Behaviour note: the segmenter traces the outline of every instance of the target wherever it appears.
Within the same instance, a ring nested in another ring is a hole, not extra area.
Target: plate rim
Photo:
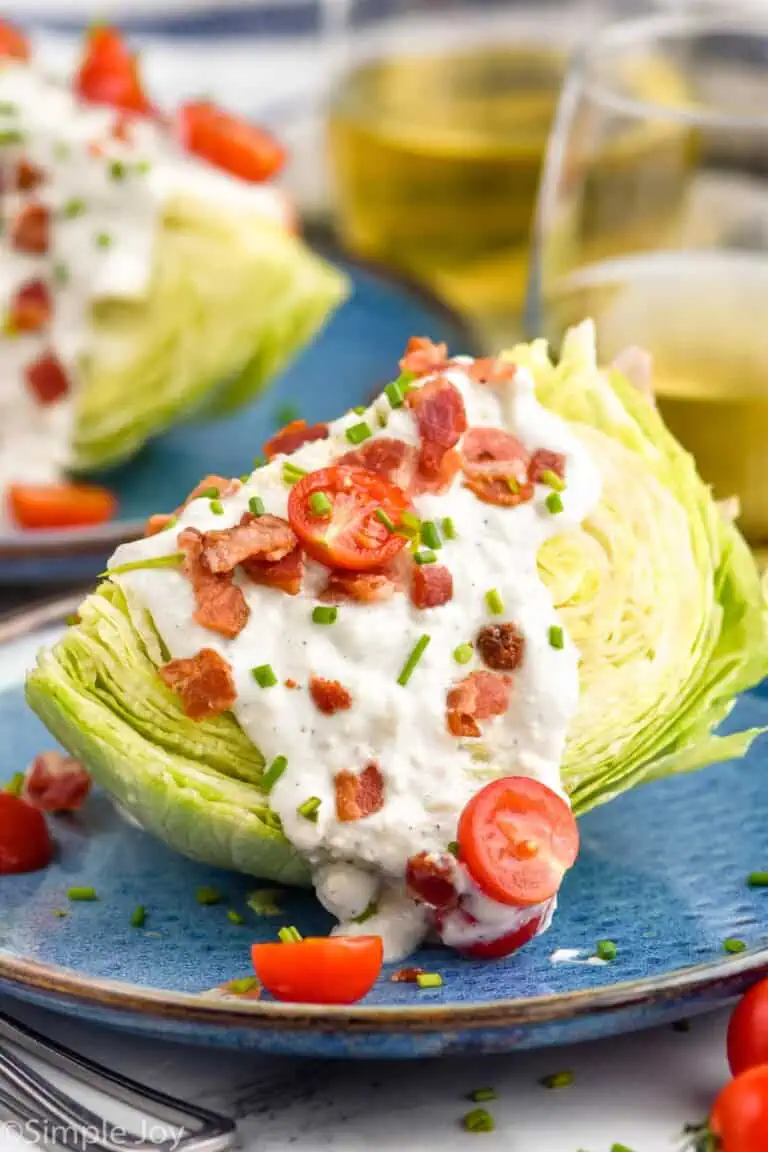
[[[153,1019],[194,1025],[261,1030],[279,1026],[289,1032],[309,1028],[327,1032],[344,1031],[390,1032],[394,1029],[417,1032],[462,1028],[471,1029],[540,1025],[630,1009],[645,1004],[675,1003],[681,997],[720,987],[723,1001],[728,998],[728,986],[741,977],[753,975],[756,980],[768,972],[768,946],[671,971],[667,974],[547,996],[506,998],[484,1004],[447,1003],[439,1004],[344,1006],[299,1005],[268,1001],[222,1001],[196,994],[149,988],[113,980],[80,976],[75,970],[33,960],[0,949],[0,982],[100,1009]],[[18,641],[45,627],[61,624],[76,610],[92,586],[88,584],[80,591],[40,602],[0,617],[0,645]]]

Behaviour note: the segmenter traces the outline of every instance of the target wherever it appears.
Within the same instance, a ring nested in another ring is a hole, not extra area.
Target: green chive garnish
[[[131,915],[130,922],[131,927],[138,929],[144,927],[147,917],[146,909],[144,905],[139,905]]]
[[[469,1099],[476,1103],[488,1102],[496,1099],[497,1095],[493,1088],[480,1088],[472,1091],[469,1095]]]
[[[358,445],[372,436],[372,432],[369,426],[366,422],[362,421],[351,426],[347,429],[345,434],[348,441],[354,445]]]
[[[95,240],[96,246],[102,249],[109,248],[112,244],[112,238],[110,234],[105,232],[101,232],[96,235]]]
[[[86,205],[84,200],[78,198],[74,198],[67,201],[63,209],[64,216],[68,219],[73,219],[84,214],[86,210]]]
[[[111,178],[116,181],[121,181],[125,178],[127,171],[125,163],[120,160],[112,160],[109,165],[109,173]]]
[[[492,589],[485,593],[485,599],[488,610],[492,615],[501,615],[504,611],[504,604],[501,596],[496,589]]]
[[[615,959],[617,954],[617,948],[614,942],[610,940],[598,940],[596,946],[596,954],[599,959],[606,961],[611,961]]]
[[[458,858],[460,851],[460,846],[458,841],[451,841],[447,846],[447,851],[452,855],[457,858]]]
[[[10,780],[5,786],[3,790],[6,793],[18,797],[22,794],[25,777],[23,772],[17,772],[12,776]]]
[[[730,938],[723,941],[723,947],[726,952],[730,954],[737,954],[747,950],[747,943],[740,939]]]
[[[437,559],[437,556],[435,552],[430,550],[422,550],[414,554],[414,560],[417,565],[424,565],[436,563]]]
[[[312,621],[317,624],[328,625],[332,624],[337,620],[338,610],[336,606],[316,606],[312,612]]]
[[[449,540],[453,540],[457,538],[457,533],[454,522],[451,517],[445,517],[442,521],[442,531],[445,538]]]
[[[220,490],[218,486],[211,486],[202,490],[196,495],[195,499],[215,499],[220,497]]]
[[[512,476],[507,476],[506,480],[508,487],[513,495],[519,495],[520,491],[520,486],[518,480]]]
[[[6,101],[0,101],[0,114],[7,115],[14,115],[17,111],[17,105],[12,102]]]
[[[222,503],[219,499],[214,499],[209,502],[210,511],[214,514],[221,515],[224,513],[224,507]]]
[[[263,688],[267,688],[277,684],[278,679],[271,665],[267,664],[260,666],[254,667],[251,672],[252,678]]]
[[[297,810],[300,815],[316,824],[318,817],[318,812],[322,802],[320,797],[312,796],[298,806]]]
[[[436,988],[443,986],[443,977],[438,973],[419,973],[417,977],[417,983],[420,988]]]
[[[547,469],[542,472],[540,479],[541,483],[545,484],[552,489],[558,492],[564,491],[566,487],[565,481],[554,471]]]
[[[265,506],[261,497],[258,496],[254,496],[249,499],[249,510],[254,517],[259,517],[265,514]]]
[[[280,406],[275,412],[275,420],[277,428],[281,429],[299,419],[300,415],[299,409],[293,404],[287,403]]]
[[[284,943],[290,943],[301,942],[303,938],[298,930],[295,926],[285,926],[279,929],[278,934],[279,939]]]
[[[70,147],[66,144],[62,142],[55,143],[53,148],[54,156],[57,160],[65,160],[69,158],[70,154]]]
[[[315,516],[327,516],[332,510],[333,505],[326,492],[313,492],[309,498],[309,503],[310,509]]]
[[[81,902],[90,902],[98,900],[98,896],[94,887],[72,887],[67,890],[67,897],[70,901]]]
[[[253,467],[255,470],[265,466],[266,462],[264,456],[256,455],[253,460]]]
[[[212,906],[221,903],[223,899],[222,893],[215,886],[202,886],[197,888],[196,893],[196,901],[199,905],[206,906]]]
[[[246,901],[247,905],[256,915],[268,917],[278,915],[280,911],[276,900],[284,893],[278,889],[259,889],[249,894]]]
[[[233,925],[241,926],[246,923],[245,917],[241,913],[236,910],[231,909],[227,911],[227,918]]]
[[[65,623],[69,626],[74,626],[79,625],[80,621],[80,616],[76,614],[65,617]]]
[[[59,286],[65,286],[69,281],[69,271],[66,264],[62,262],[58,262],[54,264],[53,273],[54,282]]]
[[[17,130],[11,129],[0,131],[0,146],[20,144],[23,142],[24,138],[23,134]]]
[[[394,533],[396,529],[394,524],[384,509],[380,507],[375,510],[375,517],[386,527],[389,532]]]
[[[564,633],[562,627],[554,625],[549,627],[548,636],[550,646],[555,649],[564,649]]]
[[[65,910],[61,909],[53,909],[53,916],[57,918],[65,918],[69,916],[69,912]]]
[[[486,1109],[478,1108],[467,1113],[463,1118],[463,1127],[469,1132],[492,1132],[495,1128],[495,1123],[491,1114]]]
[[[460,664],[465,664],[471,661],[473,654],[473,648],[471,644],[467,643],[463,643],[456,647],[453,654],[455,661]]]
[[[137,162],[135,166],[137,172],[142,175],[145,175],[149,173],[151,169],[151,162],[145,159]]]
[[[402,513],[400,520],[397,526],[397,534],[404,536],[409,539],[415,538],[419,535],[421,527],[421,520],[414,514],[407,511]]]
[[[261,777],[261,788],[265,793],[269,793],[283,774],[287,766],[287,758],[282,755],[278,755],[273,761]]]
[[[376,901],[372,901],[360,915],[352,918],[352,922],[359,924],[363,924],[373,917],[378,912],[378,904]]]
[[[414,671],[430,641],[430,636],[427,634],[423,634],[415,645],[407,659],[397,679],[397,683],[403,686],[407,685]]]
[[[633,1152],[633,1150],[627,1146],[623,1144],[619,1143],[612,1144],[610,1152]]]
[[[574,1082],[574,1074],[569,1069],[546,1076],[539,1081],[540,1084],[548,1089],[557,1089],[571,1086]]]
[[[399,379],[385,386],[384,392],[392,408],[396,409],[402,406],[404,402],[404,393]]]
[[[250,473],[244,473],[246,474],[241,474],[240,479],[240,483],[244,485],[248,483],[250,479]]]
[[[260,986],[258,978],[254,977],[243,977],[228,982],[225,986],[226,992],[232,995],[245,995]]]
[[[362,405],[354,407],[351,411],[355,414],[358,415],[363,415],[367,410],[366,406]]]
[[[747,879],[747,883],[749,887],[757,888],[768,887],[768,872],[762,871],[750,873]]]
[[[429,549],[438,550],[442,547],[442,541],[437,526],[434,521],[424,521],[421,526],[421,540],[425,547]]]
[[[295,483],[308,473],[306,470],[288,461],[282,465],[282,477],[284,482],[289,485],[293,485]]]
[[[555,492],[553,491],[546,497],[545,502],[547,508],[551,514],[558,514],[562,512],[564,508],[563,502],[559,492]]]
[[[178,567],[184,559],[184,554],[179,552],[158,557],[128,562],[106,570],[99,575],[106,577],[118,575],[137,570],[170,567]]]

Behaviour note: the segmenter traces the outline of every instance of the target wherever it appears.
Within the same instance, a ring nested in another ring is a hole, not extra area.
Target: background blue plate
[[[336,261],[352,278],[352,294],[314,343],[302,353],[283,376],[249,408],[223,420],[182,424],[146,447],[138,457],[118,469],[95,479],[113,489],[121,502],[119,520],[98,529],[40,533],[0,532],[0,584],[66,581],[96,577],[119,541],[142,534],[144,522],[154,511],[172,511],[207,472],[235,476],[249,470],[264,441],[284,422],[290,408],[310,422],[334,418],[380,389],[398,373],[397,365],[410,335],[423,334],[447,343],[453,352],[474,352],[473,342],[458,316],[424,291],[374,267],[340,260]]]
[[[59,855],[48,871],[30,876],[0,878],[0,991],[64,1012],[141,1032],[205,1043],[307,1056],[400,1058],[475,1051],[494,1052],[577,1041],[637,1029],[709,1009],[736,995],[768,970],[768,890],[747,888],[748,872],[768,869],[768,806],[763,742],[745,760],[636,790],[582,820],[582,855],[565,884],[552,930],[507,962],[487,964],[467,961],[439,948],[423,948],[411,962],[443,975],[443,987],[429,991],[390,980],[388,970],[365,1002],[348,1010],[214,1000],[200,995],[227,980],[249,974],[249,944],[274,937],[279,926],[292,922],[305,934],[327,931],[330,921],[307,893],[289,892],[280,901],[283,914],[273,919],[256,918],[245,906],[255,881],[188,862],[121,821],[105,797],[96,794],[78,817],[54,822]],[[21,679],[36,650],[58,633],[49,626],[75,607],[72,600],[22,614],[0,630],[0,779],[9,777],[50,744],[50,737],[24,706]],[[588,956],[603,937],[617,944],[617,960],[603,967],[551,962],[555,949],[583,949]],[[742,698],[733,721],[740,726],[768,724],[768,685]],[[66,891],[72,885],[96,886],[99,902],[67,904]],[[196,888],[213,884],[227,897],[220,905],[201,907],[195,901]],[[131,913],[141,903],[150,913],[144,930],[130,928]],[[744,939],[748,949],[738,956],[725,955],[726,938]],[[243,912],[247,924],[238,927],[226,918],[229,908]]]

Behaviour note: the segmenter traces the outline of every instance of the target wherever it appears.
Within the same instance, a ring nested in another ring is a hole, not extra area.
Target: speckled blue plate
[[[227,419],[181,424],[146,447],[139,456],[118,469],[94,479],[115,491],[120,503],[119,519],[99,528],[40,533],[0,530],[0,584],[36,582],[52,583],[94,578],[103,567],[118,543],[142,534],[145,521],[153,512],[174,509],[206,472],[234,476],[249,470],[264,441],[285,421],[286,410],[293,409],[310,422],[331,419],[366,399],[396,374],[397,363],[410,336],[421,333],[446,342],[453,351],[473,352],[473,340],[457,315],[426,292],[381,269],[346,260],[336,260],[352,279],[352,295],[325,327],[318,339],[297,358],[286,373],[252,406]]]
[[[258,919],[245,905],[254,880],[191,863],[121,820],[104,795],[94,795],[79,816],[54,822],[59,855],[48,871],[24,877],[0,877],[0,992],[66,1013],[139,1032],[202,1043],[306,1056],[403,1058],[536,1047],[616,1034],[703,1012],[736,995],[768,971],[768,890],[747,888],[748,872],[768,869],[768,794],[766,790],[766,739],[745,760],[636,790],[582,820],[582,855],[564,887],[552,930],[507,962],[487,964],[467,961],[439,948],[423,948],[411,962],[443,975],[443,987],[427,991],[391,981],[388,969],[365,1002],[348,1010],[211,999],[204,994],[229,979],[249,975],[249,944],[274,938],[280,924],[295,923],[304,934],[327,932],[329,920],[309,894],[291,891],[280,900],[283,916]],[[52,741],[24,704],[22,677],[41,645],[50,643],[77,602],[70,599],[18,615],[0,625],[0,780],[9,777]],[[557,949],[581,949],[587,958],[600,938],[611,938],[619,949],[615,962],[601,966],[551,961]],[[768,682],[740,701],[734,719],[741,728],[768,723]],[[200,907],[194,896],[199,885],[215,885],[227,897],[219,906]],[[67,904],[69,886],[96,886],[99,902]],[[145,929],[132,929],[129,918],[139,903],[149,910]],[[739,955],[726,955],[723,940],[741,938],[748,948]],[[228,908],[244,913],[243,927],[228,921]]]

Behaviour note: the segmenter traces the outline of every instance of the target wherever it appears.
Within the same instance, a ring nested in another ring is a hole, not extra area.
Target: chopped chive
[[[220,488],[217,486],[210,486],[197,493],[195,499],[215,499],[220,497]]]
[[[121,181],[126,178],[127,170],[125,163],[120,160],[112,160],[109,165],[109,173],[111,178],[116,181]]]
[[[199,886],[196,891],[196,901],[199,905],[206,906],[212,906],[221,903],[224,897],[220,891],[214,886]]]
[[[106,570],[99,575],[106,577],[122,574],[137,570],[170,567],[178,567],[184,559],[184,553],[179,552],[163,556],[141,560],[131,561]]]
[[[256,455],[253,460],[253,467],[255,470],[265,466],[266,462],[265,458],[260,455]]]
[[[303,938],[298,930],[295,926],[284,926],[279,929],[278,934],[279,939],[284,943],[290,943],[301,942]]]
[[[0,114],[9,115],[14,115],[17,111],[17,105],[9,101],[0,101]]]
[[[402,406],[404,402],[404,392],[399,380],[390,383],[385,387],[384,392],[392,408],[396,409]]]
[[[491,1114],[486,1109],[478,1108],[467,1113],[463,1118],[463,1127],[469,1132],[492,1132],[495,1128],[495,1122]]]
[[[254,496],[249,499],[249,510],[254,517],[259,517],[265,514],[265,506],[261,497],[257,496]]]
[[[295,483],[308,473],[306,470],[288,461],[282,465],[282,477],[284,482],[289,485],[293,485]]]
[[[437,526],[434,521],[424,521],[421,526],[421,540],[425,547],[429,549],[438,550],[442,547],[442,541]]]
[[[336,621],[338,614],[338,610],[336,606],[316,606],[312,612],[312,621],[317,624],[328,625],[332,624]]]
[[[58,160],[65,160],[69,158],[70,154],[70,148],[65,142],[55,142],[53,149],[54,157]]]
[[[66,219],[74,219],[84,214],[86,210],[86,205],[84,200],[77,198],[72,198],[66,202],[63,208],[63,213]]]
[[[421,527],[421,520],[414,514],[405,510],[401,516],[397,528],[398,535],[403,535],[409,538],[413,538],[419,535]]]
[[[17,130],[13,129],[9,129],[0,131],[0,146],[19,144],[23,142],[24,138],[23,134]]]
[[[142,175],[145,175],[149,173],[151,169],[151,164],[149,160],[144,159],[139,161],[135,164],[135,168],[138,173]]]
[[[95,243],[98,248],[105,249],[111,247],[112,243],[112,238],[110,234],[106,232],[99,232],[95,238]]]
[[[481,1088],[473,1090],[469,1095],[470,1100],[477,1103],[488,1102],[497,1099],[497,1095],[494,1089],[487,1087],[489,1088]]]
[[[723,947],[726,952],[730,954],[737,954],[747,950],[747,946],[746,942],[740,939],[733,938],[729,938],[723,941]]]
[[[445,538],[449,540],[453,540],[457,538],[457,533],[453,519],[450,517],[445,517],[442,521],[442,531]]]
[[[98,900],[98,896],[94,887],[72,887],[67,890],[67,897],[70,901],[81,902],[90,902]]]
[[[245,977],[232,980],[226,984],[226,990],[229,994],[236,995],[244,995],[260,987],[260,983],[257,977]]]
[[[430,641],[430,636],[427,634],[423,634],[416,643],[406,661],[397,679],[397,683],[403,686],[407,685],[414,671]]]
[[[747,878],[747,883],[749,887],[757,888],[768,887],[768,872],[762,871],[757,871],[749,874]]]
[[[413,558],[416,564],[421,566],[436,563],[437,559],[437,556],[435,552],[430,550],[423,550],[415,553]]]
[[[557,1089],[571,1086],[574,1082],[574,1074],[569,1069],[543,1077],[539,1082],[542,1086],[548,1089]]]
[[[368,410],[364,404],[360,406],[356,406],[352,408],[352,412],[357,415],[362,415]]]
[[[394,533],[395,531],[395,526],[391,519],[383,508],[380,507],[375,510],[375,517],[386,527],[389,532]]]
[[[65,910],[61,909],[53,909],[53,916],[57,918],[65,918],[69,916],[69,912]]]
[[[566,487],[565,481],[553,470],[547,469],[542,472],[540,478],[541,482],[545,484],[552,489],[558,492],[564,491]]]
[[[349,427],[346,431],[346,437],[349,442],[354,445],[358,445],[372,436],[372,432],[369,426],[366,422],[362,421]]]
[[[209,503],[210,510],[213,514],[220,515],[224,514],[224,507],[222,503],[219,499],[212,499]]]
[[[352,922],[358,924],[363,924],[373,917],[378,911],[378,904],[376,901],[372,901],[360,915],[352,918]]]
[[[556,625],[554,625],[549,627],[548,636],[550,646],[554,649],[564,649],[564,636],[563,627]]]
[[[377,410],[376,413],[377,423],[380,428],[385,428],[388,423],[388,418],[386,412],[381,410]]]
[[[489,611],[492,615],[501,615],[504,611],[504,603],[500,594],[496,589],[492,589],[486,592],[485,597],[486,604]]]
[[[285,771],[288,762],[285,756],[279,754],[272,762],[269,767],[263,774],[261,778],[261,787],[264,792],[269,793]]]
[[[248,895],[246,902],[248,906],[256,915],[268,917],[279,914],[280,910],[277,903],[277,899],[283,894],[281,890],[277,889],[265,889],[256,890]]]
[[[59,261],[54,264],[53,273],[54,282],[59,286],[64,287],[69,281],[69,271],[67,265],[64,263]]]
[[[275,412],[275,420],[278,430],[294,422],[300,418],[300,411],[294,404],[286,403],[277,408]]]
[[[139,905],[131,915],[130,922],[131,927],[138,929],[144,927],[147,917],[146,907],[143,905]]]
[[[617,948],[614,942],[610,940],[598,940],[596,946],[596,954],[599,959],[606,961],[611,961],[615,959],[617,954]]]
[[[425,973],[418,973],[417,979],[417,983],[420,988],[436,988],[443,986],[443,977],[438,973]]]
[[[250,473],[245,473],[240,475],[240,483],[244,485],[248,483],[250,479]]]
[[[254,667],[251,672],[252,678],[263,688],[267,688],[277,684],[278,679],[271,665],[267,664],[260,666]]]
[[[227,911],[227,918],[233,925],[241,926],[246,923],[245,917],[237,910],[231,909]]]
[[[297,811],[300,815],[315,824],[318,819],[318,813],[322,802],[320,798],[316,796],[312,796],[298,806]]]
[[[447,846],[447,851],[453,856],[458,858],[460,851],[460,847],[458,841],[451,841]]]
[[[465,664],[471,661],[473,654],[473,646],[468,643],[464,643],[457,646],[454,650],[453,655],[456,662],[460,664]]]
[[[633,1150],[627,1146],[623,1144],[619,1143],[612,1144],[610,1152],[633,1152]]]
[[[17,797],[21,796],[23,790],[25,775],[21,772],[17,772],[12,776],[10,780],[5,786],[3,790],[6,793]]]
[[[562,499],[559,493],[553,491],[546,497],[545,502],[547,508],[552,515],[562,513],[564,507]]]
[[[509,488],[513,495],[519,495],[520,491],[520,485],[518,481],[515,477],[511,476],[507,476],[506,481]]]
[[[309,505],[313,514],[317,516],[327,516],[332,510],[333,506],[331,501],[325,492],[312,492],[309,498]]]

